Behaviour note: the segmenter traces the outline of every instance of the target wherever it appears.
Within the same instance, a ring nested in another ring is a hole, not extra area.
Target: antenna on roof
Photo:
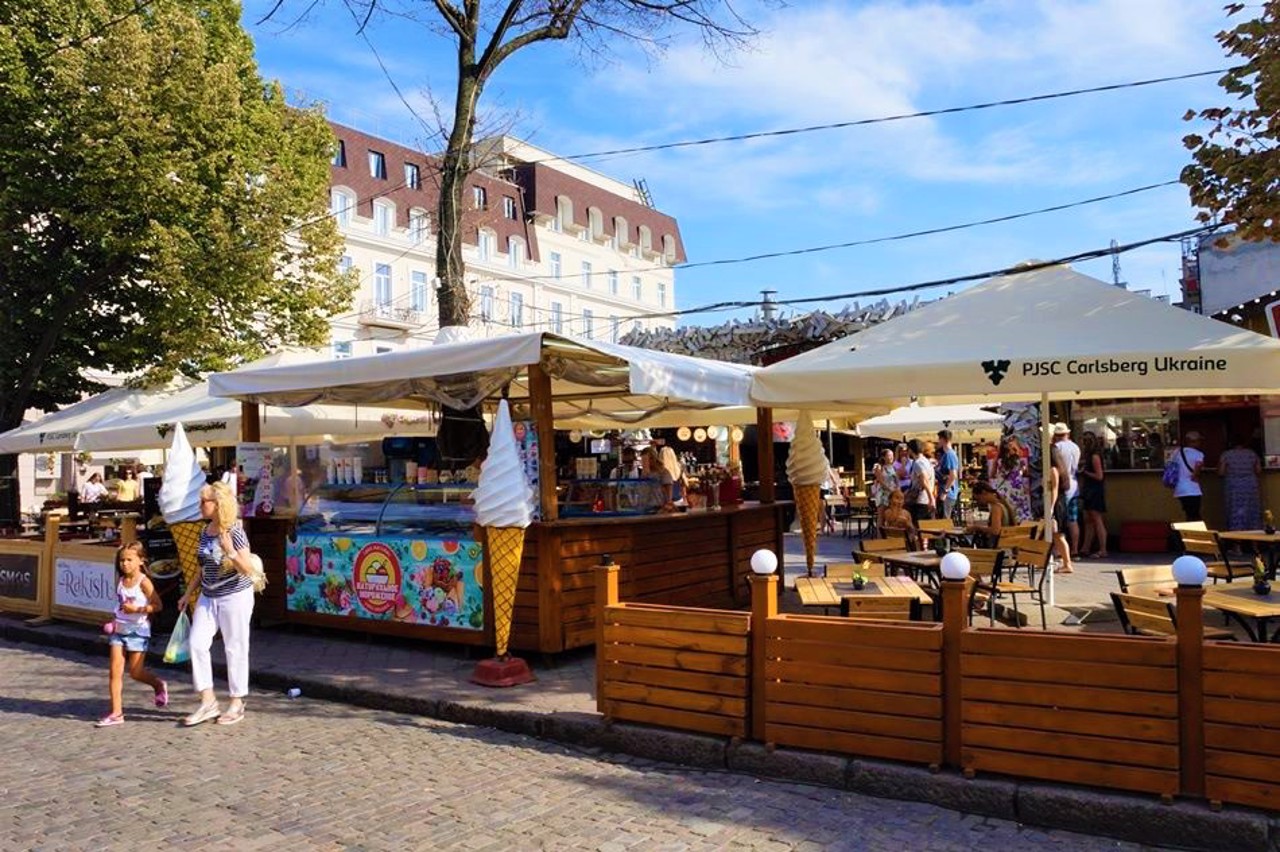
[[[1110,244],[1112,259],[1112,266],[1113,282],[1114,286],[1127,289],[1127,285],[1122,279],[1121,273],[1119,245],[1115,239],[1111,239]]]
[[[760,291],[763,296],[760,305],[760,315],[763,320],[767,322],[774,319],[777,307],[773,297],[777,291],[768,289]]]

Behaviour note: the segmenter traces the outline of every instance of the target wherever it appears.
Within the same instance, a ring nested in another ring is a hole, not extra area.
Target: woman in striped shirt
[[[250,621],[254,605],[254,592],[251,577],[254,569],[247,536],[239,520],[236,496],[230,487],[221,481],[201,489],[201,515],[209,521],[200,536],[197,553],[201,569],[201,583],[190,634],[190,646],[194,685],[201,697],[201,706],[183,720],[184,725],[193,726],[212,719],[223,725],[235,724],[244,718],[244,698],[248,693]],[[226,661],[230,701],[225,712],[220,710],[213,687],[211,651],[214,634],[222,634]],[[186,606],[193,590],[188,590],[179,603],[180,608]]]

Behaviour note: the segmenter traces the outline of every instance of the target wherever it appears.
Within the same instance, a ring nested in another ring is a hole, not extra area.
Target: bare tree
[[[441,326],[468,324],[469,310],[462,255],[463,195],[467,178],[475,165],[472,153],[479,101],[490,76],[505,60],[524,48],[539,42],[573,40],[584,54],[603,57],[608,43],[621,40],[637,44],[649,51],[661,51],[677,29],[692,29],[702,37],[705,47],[716,55],[743,46],[758,33],[730,0],[461,0],[342,0],[362,29],[378,14],[393,15],[425,25],[434,33],[451,39],[456,46],[457,74],[451,122],[443,128],[444,148],[440,160],[436,273],[439,280],[439,319]],[[285,0],[279,0],[267,18],[279,11]]]

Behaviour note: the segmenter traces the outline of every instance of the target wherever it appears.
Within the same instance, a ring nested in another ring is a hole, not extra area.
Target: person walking
[[[1055,443],[1050,446],[1049,492],[1050,500],[1050,511],[1046,512],[1046,522],[1052,524],[1052,535],[1059,563],[1054,573],[1068,574],[1073,573],[1072,550],[1064,530],[1068,522],[1068,484],[1070,480],[1070,473],[1065,456],[1059,448],[1059,444]]]
[[[1078,473],[1082,507],[1085,515],[1079,557],[1107,559],[1107,531],[1105,523],[1106,501],[1105,496],[1103,450],[1102,442],[1092,432],[1085,432],[1083,438],[1081,464]]]
[[[221,725],[236,724],[244,718],[244,698],[248,695],[250,622],[254,606],[254,592],[251,576],[254,570],[248,538],[239,520],[235,494],[229,486],[220,481],[202,488],[200,492],[201,515],[209,522],[201,532],[197,552],[201,573],[200,593],[193,618],[189,638],[194,686],[201,698],[200,707],[182,720],[189,727],[214,719]],[[214,634],[221,632],[225,654],[230,701],[225,712],[220,710],[213,687],[211,651]],[[179,601],[179,609],[187,607],[192,590],[188,590]]]
[[[1202,488],[1199,480],[1205,457],[1200,449],[1201,435],[1195,431],[1188,431],[1184,437],[1183,446],[1175,449],[1173,457],[1177,468],[1178,476],[1172,495],[1180,502],[1186,521],[1201,521]]]
[[[1222,453],[1219,459],[1218,472],[1223,479],[1226,530],[1254,530],[1262,527],[1262,520],[1259,481],[1262,469],[1261,460],[1256,452],[1248,447],[1242,436],[1234,435],[1230,440],[1230,448]]]
[[[1081,458],[1081,448],[1070,439],[1070,428],[1064,421],[1054,424],[1052,431],[1052,441],[1062,455],[1068,478],[1066,485],[1066,511],[1064,532],[1072,552],[1079,552],[1080,534],[1081,501],[1077,473]]]
[[[132,679],[153,688],[155,706],[163,709],[169,702],[167,683],[145,668],[145,660],[151,636],[150,615],[161,611],[163,607],[150,578],[146,575],[146,551],[141,542],[132,542],[119,547],[114,558],[117,578],[116,603],[113,620],[104,628],[108,633],[110,712],[95,723],[95,727],[109,727],[123,724],[125,720],[123,709],[123,677],[126,666]]]
[[[933,464],[924,451],[924,446],[920,440],[914,438],[908,442],[908,451],[911,459],[910,474],[910,485],[906,493],[909,510],[918,528],[920,520],[928,520],[934,518],[934,506],[936,502],[936,478]]]
[[[1017,438],[1011,435],[1002,441],[997,459],[995,460],[989,481],[995,491],[1011,505],[1016,515],[1015,523],[1021,523],[1031,520],[1032,514],[1028,467]]]
[[[121,502],[131,502],[136,500],[140,497],[139,483],[133,470],[129,469],[124,474],[117,487],[117,500]]]

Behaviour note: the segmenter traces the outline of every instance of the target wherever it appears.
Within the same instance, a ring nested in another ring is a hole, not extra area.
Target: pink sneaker
[[[154,703],[157,708],[163,708],[167,706],[169,702],[169,696],[167,686],[167,682],[161,679],[159,688],[155,690]]]
[[[116,726],[124,724],[125,720],[123,713],[109,714],[101,718],[95,723],[95,727],[103,728],[104,727]]]

